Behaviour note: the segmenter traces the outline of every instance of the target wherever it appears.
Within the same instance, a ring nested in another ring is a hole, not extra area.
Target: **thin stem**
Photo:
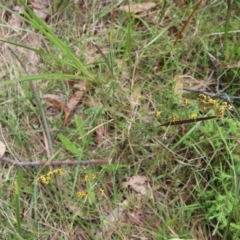
[[[225,27],[224,35],[224,39],[225,49],[226,47],[226,43],[228,35],[229,25],[230,21],[231,9],[231,0],[227,0],[227,6],[228,4],[227,13],[227,17]]]
[[[49,166],[66,166],[81,165],[85,165],[104,164],[109,164],[110,162],[110,160],[106,159],[94,159],[82,161],[69,159],[61,161],[52,161],[47,163],[44,161],[29,162],[27,161],[16,161],[6,157],[2,157],[1,159],[0,157],[0,162],[8,164],[13,164],[14,166],[21,167],[30,167]]]
[[[49,129],[45,113],[43,108],[41,102],[39,95],[33,83],[30,80],[30,86],[36,100],[38,106],[40,110],[42,122],[44,129],[44,130],[47,140],[50,153],[50,155],[49,157],[53,156],[54,151]],[[25,67],[22,62],[19,58],[11,48],[9,48],[9,49],[14,56],[20,64],[23,69],[27,75],[29,75],[28,74]]]
[[[201,5],[202,1],[203,0],[200,0],[189,17],[179,33],[178,34],[175,40],[173,45],[175,46],[180,38],[181,38],[183,32],[190,21],[192,17],[199,7]]]

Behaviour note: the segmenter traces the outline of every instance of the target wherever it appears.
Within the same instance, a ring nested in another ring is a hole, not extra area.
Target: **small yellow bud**
[[[192,114],[191,117],[191,119],[196,119],[197,118],[197,114]]]
[[[190,104],[189,103],[188,99],[184,98],[183,99],[184,103],[186,106]]]
[[[100,188],[99,190],[100,192],[100,196],[104,196],[104,189]]]
[[[88,180],[88,174],[85,174],[84,177],[84,181],[87,182]]]

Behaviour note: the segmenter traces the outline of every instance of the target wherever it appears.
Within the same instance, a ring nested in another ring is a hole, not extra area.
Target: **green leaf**
[[[79,151],[80,152],[75,143],[71,142],[68,138],[61,134],[58,135],[58,136],[65,148],[73,154],[75,155],[79,155]]]

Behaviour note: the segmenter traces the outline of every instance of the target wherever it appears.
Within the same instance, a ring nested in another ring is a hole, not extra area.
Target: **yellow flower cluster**
[[[225,110],[231,110],[232,108],[232,106],[226,102],[223,102],[221,106],[217,109],[217,114],[216,112],[217,116],[220,116],[224,114]]]
[[[53,170],[48,172],[48,173],[44,175],[40,175],[38,178],[38,182],[44,183],[45,184],[49,184],[52,178],[52,175],[56,174],[63,175],[64,173],[63,169],[61,168],[60,168]]]
[[[86,192],[82,191],[78,191],[77,193],[78,197],[87,197],[88,195]]]
[[[85,183],[87,183],[89,181],[97,179],[97,173],[94,173],[89,176],[89,174],[85,174],[83,178]],[[78,197],[88,197],[88,195],[86,191],[78,191],[77,194]],[[104,196],[104,189],[100,188],[99,191],[99,196],[102,196],[100,197]]]
[[[88,197],[88,196],[87,192],[83,191],[78,191],[77,194],[78,197]],[[99,194],[101,197],[104,196],[104,189],[100,188],[99,190]]]
[[[205,111],[209,110],[209,107],[214,107],[216,110],[216,115],[219,116],[223,115],[226,109],[227,110],[231,110],[232,108],[232,106],[226,102],[222,102],[220,105],[219,102],[217,100],[210,98],[209,98],[205,95],[204,94],[200,94],[198,100],[200,104],[200,107]]]

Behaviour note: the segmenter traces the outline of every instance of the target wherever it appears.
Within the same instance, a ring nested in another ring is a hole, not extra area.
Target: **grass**
[[[158,6],[142,18],[134,18],[132,14],[116,11],[112,15],[112,8],[118,8],[113,4],[102,5],[101,1],[78,3],[70,2],[62,7],[54,4],[54,13],[45,24],[29,8],[26,15],[19,16],[22,20],[19,33],[8,21],[12,15],[12,4],[6,0],[0,7],[2,19],[0,38],[2,50],[0,66],[1,131],[1,139],[7,147],[5,155],[14,160],[20,159],[29,162],[73,159],[79,161],[91,159],[111,159],[110,165],[62,166],[64,174],[60,176],[55,168],[41,167],[21,169],[14,166],[1,167],[0,193],[1,227],[0,235],[2,239],[122,239],[126,238],[149,239],[240,239],[239,198],[239,133],[238,100],[234,101],[234,111],[226,111],[220,118],[177,126],[160,126],[174,119],[189,119],[193,113],[203,117],[215,115],[216,111],[212,106],[205,114],[199,107],[198,94],[182,93],[181,79],[185,87],[199,89],[205,86],[208,91],[218,92],[218,84],[230,96],[239,96],[239,66],[231,67],[239,61],[239,19],[236,13],[240,6],[237,2],[232,4],[230,13],[225,2],[204,3],[198,8],[175,46],[173,44],[177,35],[192,12],[198,1],[180,6],[164,0],[164,9]],[[31,88],[31,82],[35,86],[41,99],[44,94],[56,94],[68,99],[72,92],[65,80],[86,80],[89,90],[74,111],[68,126],[63,126],[63,113],[41,100],[51,139],[45,137],[46,130],[42,123],[40,109]],[[149,194],[138,194],[130,187],[125,189],[122,184],[131,176],[149,177],[150,181],[144,188]],[[96,139],[96,129],[101,125],[104,130],[103,142],[98,146]],[[35,183],[43,177],[50,176],[49,184]],[[7,42],[20,61],[5,47]],[[182,97],[188,97],[189,105],[184,104]],[[53,153],[48,149],[50,140],[53,146]],[[19,61],[26,67],[26,74]],[[175,87],[179,84],[178,94]]]

